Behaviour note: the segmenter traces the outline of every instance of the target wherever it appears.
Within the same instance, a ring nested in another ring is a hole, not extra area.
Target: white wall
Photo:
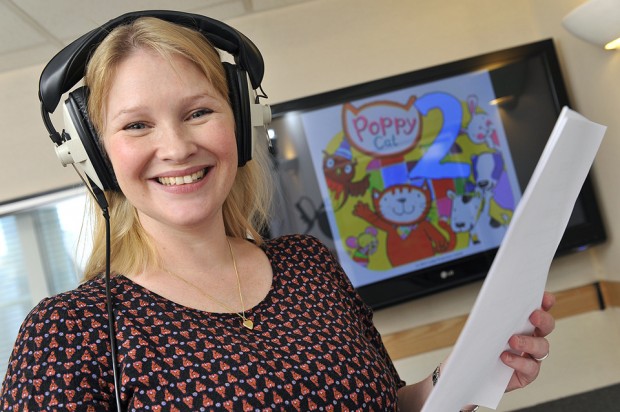
[[[274,103],[513,46],[552,37],[556,40],[564,73],[575,108],[591,119],[607,125],[608,131],[594,166],[597,184],[610,239],[606,244],[556,261],[549,276],[549,290],[559,290],[590,283],[598,279],[620,280],[620,254],[612,252],[618,249],[617,235],[620,231],[620,216],[614,213],[613,206],[620,204],[620,191],[616,189],[620,167],[615,159],[620,152],[620,118],[617,114],[620,101],[620,86],[617,81],[620,70],[620,52],[606,52],[573,37],[560,26],[560,19],[583,0],[433,0],[317,0],[229,21],[258,45],[267,61],[264,88]],[[78,182],[72,170],[60,167],[39,116],[37,81],[42,65],[0,75],[0,163],[5,176],[0,201],[27,195]],[[547,361],[542,376],[533,388],[506,396],[501,408],[508,409],[620,381],[620,335],[618,310],[583,315],[560,321],[552,340],[552,357]],[[386,333],[466,313],[473,303],[479,283],[377,312],[376,318],[379,329]],[[438,351],[397,362],[399,369],[406,379],[414,379],[430,372],[447,351]]]

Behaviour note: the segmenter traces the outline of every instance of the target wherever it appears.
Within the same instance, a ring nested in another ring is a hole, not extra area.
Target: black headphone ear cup
[[[238,66],[225,62],[223,64],[227,78],[229,90],[229,97],[235,120],[235,130],[237,143],[238,159],[238,165],[243,167],[252,157],[252,127],[250,106],[251,102],[251,96],[248,85],[247,74],[244,70],[239,69]]]
[[[96,131],[89,118],[87,106],[88,96],[89,91],[87,87],[83,86],[70,93],[65,103],[69,116],[78,136],[68,136],[72,139],[79,138],[85,150],[89,160],[99,180],[103,186],[101,189],[120,191],[110,163],[102,148]]]

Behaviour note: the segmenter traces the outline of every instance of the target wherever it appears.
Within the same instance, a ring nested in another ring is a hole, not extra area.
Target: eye
[[[188,118],[189,120],[193,119],[197,119],[207,115],[213,112],[212,110],[208,109],[199,109],[190,113],[189,117]]]
[[[144,123],[140,122],[133,122],[135,123],[131,123],[124,127],[125,130],[141,130],[146,128],[146,126]]]

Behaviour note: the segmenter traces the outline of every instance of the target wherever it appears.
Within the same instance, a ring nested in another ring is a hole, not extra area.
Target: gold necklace
[[[234,270],[236,275],[238,290],[242,311],[238,312],[234,309],[207,293],[197,286],[173,272],[164,268],[165,271],[169,274],[180,280],[191,287],[197,290],[203,296],[215,302],[226,309],[240,317],[242,320],[242,324],[246,329],[253,330],[254,324],[252,320],[246,317],[245,313],[244,304],[241,288],[241,284],[236,262],[232,247],[228,238],[226,238],[233,263]]]

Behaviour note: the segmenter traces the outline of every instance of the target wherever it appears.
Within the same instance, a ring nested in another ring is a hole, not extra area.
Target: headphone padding
[[[111,190],[120,191],[110,163],[101,146],[97,133],[88,116],[87,104],[89,91],[87,87],[83,86],[71,92],[66,101],[67,109],[73,123],[90,161],[105,190]],[[76,138],[74,135],[69,137]]]
[[[238,160],[238,165],[243,167],[252,157],[252,131],[250,107],[250,101],[251,97],[249,92],[247,76],[246,72],[235,65],[225,62],[223,64],[226,73],[229,90],[229,97],[235,120],[235,131],[237,144]]]

